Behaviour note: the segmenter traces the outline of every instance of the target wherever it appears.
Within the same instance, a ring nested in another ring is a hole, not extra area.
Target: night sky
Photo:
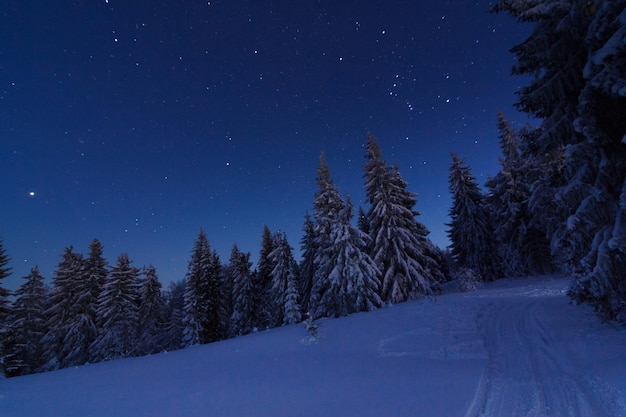
[[[6,285],[15,288],[35,264],[50,279],[64,249],[68,244],[84,255],[94,237],[103,243],[107,260],[113,264],[119,254],[126,251],[137,267],[153,264],[162,282],[183,279],[199,227],[205,228],[211,245],[226,264],[233,243],[257,258],[264,223],[273,231],[284,230],[297,255],[305,212],[311,212],[319,153],[324,151],[333,177],[342,194],[350,194],[356,207],[364,201],[363,181],[364,145],[368,131],[375,135],[388,163],[397,163],[411,191],[417,193],[419,220],[431,230],[430,238],[441,247],[447,246],[446,225],[450,199],[447,180],[453,150],[464,156],[481,184],[498,170],[497,110],[501,110],[516,123],[527,123],[527,117],[514,111],[515,93],[526,81],[509,73],[515,58],[507,50],[524,39],[528,29],[506,16],[488,13],[492,2],[440,1],[273,0],[152,1],[96,0],[50,2],[8,0],[0,12],[0,235],[14,271]]]

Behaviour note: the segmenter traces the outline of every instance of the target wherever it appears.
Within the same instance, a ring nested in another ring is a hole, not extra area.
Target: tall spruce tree
[[[97,315],[99,332],[98,336],[91,346],[92,358],[96,361],[104,361],[137,355],[138,308],[139,303],[138,280],[139,270],[132,266],[127,254],[123,253],[117,258],[117,262],[111,269],[98,299]]]
[[[428,233],[426,227],[414,218],[418,214],[413,208],[416,202],[415,195],[406,189],[407,184],[402,178],[397,168],[389,167],[383,159],[380,149],[373,135],[369,134],[366,147],[365,182],[366,195],[370,205],[367,215],[371,239],[370,254],[381,272],[381,298],[383,302],[400,302],[422,295],[432,294],[446,278],[437,260],[436,248],[426,237]]]
[[[274,250],[275,238],[267,225],[264,225],[262,235],[261,245],[255,278],[253,294],[254,299],[253,301],[259,327],[266,328],[274,325],[273,313],[275,309],[275,301],[272,297],[272,278],[271,273],[274,267],[274,265],[269,255]]]
[[[268,255],[274,266],[271,274],[273,297],[275,301],[275,310],[273,314],[274,321],[274,325],[278,326],[298,323],[302,320],[300,301],[299,303],[300,296],[298,292],[298,277],[297,264],[293,256],[292,249],[289,244],[285,232],[277,234],[275,241],[274,250]]]
[[[305,219],[303,227],[303,235],[300,242],[300,246],[302,257],[299,267],[300,275],[299,273],[300,280],[299,291],[301,295],[301,308],[303,312],[307,312],[309,309],[309,301],[313,284],[313,280],[315,273],[315,257],[317,249],[315,242],[315,225],[308,212],[305,215]]]
[[[161,290],[162,286],[158,279],[156,269],[151,265],[143,269],[143,276],[139,281],[139,298],[138,321],[138,344],[137,353],[141,355],[158,353],[166,348],[166,343],[164,339],[164,330],[165,326],[163,317],[164,303]]]
[[[8,265],[10,260],[4,249],[2,240],[0,240],[0,373],[4,373],[3,361],[6,354],[8,338],[8,322],[10,310],[10,303],[9,301],[10,291],[2,285],[2,281],[10,275],[11,269]]]
[[[328,277],[329,287],[322,297],[320,303],[320,307],[327,316],[339,317],[362,311],[370,311],[380,306],[382,302],[378,294],[380,283],[380,272],[375,263],[367,253],[367,245],[369,238],[366,234],[350,223],[353,215],[352,204],[348,196],[345,205],[339,215],[338,222],[334,224],[331,233],[331,240],[335,249],[332,255],[331,262],[332,268]]]
[[[11,308],[9,333],[12,344],[11,349],[6,353],[4,364],[7,376],[16,376],[34,373],[41,367],[43,358],[42,353],[41,340],[45,333],[45,307],[46,297],[44,285],[44,279],[40,274],[38,267],[33,267],[29,275],[24,277],[25,281],[14,294],[16,298]]]
[[[95,238],[90,245],[90,253],[87,259],[82,259],[79,273],[73,276],[74,300],[69,313],[67,327],[67,333],[64,338],[63,344],[65,349],[63,366],[74,366],[84,364],[92,360],[90,353],[90,346],[98,336],[97,315],[98,299],[104,285],[107,273],[106,268],[106,261],[103,257],[103,245]]]
[[[545,273],[551,271],[551,257],[549,245],[546,236],[545,227],[541,227],[534,222],[530,207],[530,188],[534,172],[530,158],[524,159],[520,147],[520,135],[510,126],[509,122],[500,111],[498,117],[498,127],[500,134],[500,147],[503,155],[500,159],[501,170],[493,177],[488,179],[485,185],[489,191],[486,200],[498,248],[498,253],[503,261],[505,276],[522,276],[530,274]],[[536,209],[546,211],[553,202],[552,194],[546,194],[547,198],[543,201],[534,200]]]
[[[230,317],[229,333],[231,337],[247,334],[253,331],[255,324],[254,284],[252,278],[250,257],[250,253],[242,253],[235,244],[231,251],[228,270],[229,272],[229,278],[232,283],[232,292],[233,308]]]
[[[205,344],[222,339],[224,335],[221,313],[221,266],[218,255],[211,250],[206,234],[201,228],[196,240],[188,270],[185,293],[184,318],[185,327],[183,342],[185,346],[196,344]]]
[[[3,280],[9,277],[11,273],[12,268],[8,267],[10,260],[3,246],[3,242],[4,241],[0,240],[0,331],[2,328],[2,326],[6,319],[10,311],[10,300],[9,302],[10,291],[1,285]]]
[[[168,351],[180,349],[184,346],[183,341],[183,337],[185,325],[183,321],[184,317],[184,297],[186,286],[186,280],[179,281],[170,283],[168,290],[164,292],[165,305],[164,308],[165,325],[164,332],[164,350]]]
[[[44,363],[42,370],[47,371],[61,368],[72,365],[66,358],[75,348],[75,344],[66,344],[66,338],[71,336],[76,311],[74,307],[78,299],[77,292],[84,276],[84,260],[81,254],[74,252],[73,247],[69,246],[63,251],[61,262],[57,265],[48,297],[48,307],[46,311],[47,322],[46,326],[48,330],[42,340],[43,348]]]
[[[539,224],[550,226],[545,228],[555,259],[579,277],[571,292],[577,300],[590,301],[608,317],[626,321],[626,283],[622,271],[626,269],[624,220],[626,167],[626,147],[624,140],[626,133],[626,75],[624,69],[626,46],[621,42],[626,32],[626,24],[623,18],[626,6],[624,1],[589,2],[581,1],[546,1],[540,4],[519,0],[503,0],[495,6],[495,11],[505,11],[520,20],[533,23],[533,29],[528,39],[512,49],[518,60],[513,73],[533,75],[532,83],[520,91],[518,107],[541,120],[540,128],[524,139],[524,146],[544,175],[532,183],[531,202],[552,188],[556,207],[552,210],[533,210]],[[561,160],[562,164],[553,164],[553,160]]]
[[[489,222],[489,215],[483,200],[483,195],[469,167],[456,153],[452,153],[452,164],[450,169],[449,182],[450,191],[452,195],[452,206],[449,213],[451,219],[448,232],[451,243],[451,253],[459,267],[471,269],[480,275],[481,280],[491,281],[502,277],[501,264],[493,236],[493,230]]]
[[[329,168],[322,153],[319,159],[320,164],[317,170],[317,189],[314,200],[315,236],[315,270],[309,305],[309,309],[314,318],[329,315],[320,304],[325,293],[330,290],[331,283],[328,278],[334,266],[333,261],[336,249],[333,244],[331,234],[339,220],[341,211],[345,208],[345,204],[331,177]]]

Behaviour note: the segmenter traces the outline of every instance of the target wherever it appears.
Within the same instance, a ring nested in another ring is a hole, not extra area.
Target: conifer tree
[[[331,262],[332,266],[328,279],[330,284],[328,289],[321,297],[318,315],[324,315],[338,317],[361,311],[370,311],[380,306],[382,302],[378,294],[380,282],[380,272],[374,262],[367,253],[367,244],[369,237],[350,223],[353,215],[351,202],[348,196],[345,206],[340,213],[338,221],[333,227],[331,234],[331,240],[335,249],[333,253]]]
[[[252,280],[250,253],[242,253],[235,244],[231,251],[229,263],[229,278],[232,283],[232,293],[233,307],[230,319],[230,327],[229,332],[231,337],[247,334],[253,331],[255,326],[254,295],[254,284]]]
[[[502,277],[501,266],[501,261],[498,255],[493,237],[493,231],[489,222],[489,216],[483,200],[483,196],[476,181],[469,167],[456,153],[452,153],[452,165],[450,169],[449,185],[452,196],[452,206],[449,213],[451,219],[448,233],[451,243],[451,252],[458,266],[462,268],[467,268],[477,272],[482,280],[489,281]]]
[[[284,232],[276,236],[274,249],[269,255],[274,267],[271,274],[272,278],[272,283],[273,297],[275,301],[275,310],[273,316],[275,326],[294,324],[300,322],[302,318],[298,290],[298,278],[297,265],[293,257],[292,250],[287,240],[286,234]]]
[[[139,303],[138,282],[139,270],[132,266],[127,254],[123,253],[118,257],[115,265],[111,269],[98,299],[97,315],[99,331],[98,338],[91,344],[92,357],[97,361],[103,361],[137,355],[138,307]]]
[[[63,339],[64,351],[64,361],[63,366],[73,366],[85,364],[91,360],[90,353],[90,347],[98,336],[97,316],[98,298],[106,279],[106,261],[103,257],[103,245],[95,238],[90,245],[90,252],[89,257],[81,260],[80,271],[73,275],[72,283],[74,294],[74,300],[67,318],[67,333]]]
[[[10,291],[2,286],[2,280],[10,276],[11,268],[7,266],[10,260],[4,249],[2,240],[0,240],[0,373],[4,372],[3,360],[6,354],[8,338],[8,321],[10,313],[10,305],[9,301]]]
[[[184,319],[185,327],[183,339],[184,346],[209,343],[219,340],[224,336],[221,313],[221,266],[218,255],[211,250],[206,234],[200,229],[192,254],[192,258],[189,264],[185,292]]]
[[[502,0],[495,7],[495,11],[505,11],[520,20],[533,23],[533,29],[528,39],[512,49],[518,62],[512,71],[533,76],[531,83],[520,91],[518,107],[541,120],[540,127],[525,138],[524,147],[537,165],[536,172],[544,172],[532,184],[530,201],[546,201],[540,197],[551,189],[556,206],[554,210],[532,210],[538,216],[537,223],[553,226],[544,230],[549,237],[554,259],[579,277],[571,292],[578,301],[590,301],[608,317],[626,321],[626,283],[622,271],[626,269],[623,225],[626,172],[626,148],[623,143],[626,132],[626,75],[623,68],[626,57],[626,47],[622,41],[626,33],[626,24],[623,18],[626,6],[625,1],[587,2],[572,2],[546,1],[539,6],[532,2],[517,0]]]
[[[11,269],[8,265],[10,260],[4,249],[2,240],[0,240],[0,331],[5,323],[7,317],[10,312],[10,300],[9,302],[10,291],[2,286],[2,280],[9,277],[11,273]]]
[[[309,310],[309,301],[315,273],[315,257],[317,249],[315,243],[315,225],[308,212],[305,215],[305,220],[303,228],[303,235],[300,242],[300,247],[302,254],[302,259],[299,266],[300,275],[300,280],[299,291],[301,295],[301,306],[303,313]]]
[[[42,277],[39,272],[38,267],[33,267],[29,275],[24,277],[25,281],[14,294],[16,298],[12,306],[10,317],[10,338],[12,342],[11,350],[6,354],[4,363],[7,376],[15,376],[31,374],[37,371],[42,366],[42,355],[41,340],[45,332],[45,306],[46,296]]]
[[[184,317],[184,297],[186,285],[186,279],[180,281],[171,283],[168,289],[164,294],[165,303],[164,314],[165,318],[164,341],[164,350],[169,351],[179,349],[183,347],[183,335],[185,326],[183,321]]]
[[[162,286],[158,279],[155,268],[151,265],[143,269],[143,278],[139,280],[139,299],[138,322],[138,354],[143,355],[157,353],[165,349],[163,316],[164,302],[161,291]]]
[[[401,302],[420,295],[432,294],[446,278],[437,260],[436,249],[426,237],[428,233],[426,227],[414,218],[418,213],[414,211],[415,195],[406,189],[407,184],[402,178],[398,169],[389,167],[383,159],[380,149],[373,136],[369,133],[366,148],[365,181],[366,195],[370,205],[367,215],[371,238],[370,254],[381,272],[381,298],[383,302]]]
[[[66,338],[72,335],[75,315],[75,305],[77,301],[77,286],[84,276],[84,260],[81,254],[73,252],[73,247],[69,245],[61,256],[61,262],[57,265],[48,297],[48,308],[46,312],[47,321],[46,326],[48,330],[42,340],[43,348],[44,364],[41,370],[48,371],[66,367],[72,365],[66,358],[75,348],[75,344],[66,344]]]
[[[538,225],[531,214],[530,203],[530,190],[533,174],[531,158],[524,159],[520,147],[520,138],[517,132],[510,126],[509,122],[500,111],[498,115],[498,128],[500,132],[500,147],[503,155],[500,159],[501,170],[494,177],[487,179],[486,186],[489,190],[486,200],[494,230],[494,235],[498,248],[498,253],[502,259],[506,276],[520,276],[537,273],[545,273],[551,271],[551,258],[549,246],[546,237],[546,224]],[[549,197],[542,201],[534,200],[534,209],[540,211],[552,210],[549,206],[553,205],[553,193],[545,193]]]
[[[272,297],[272,278],[271,273],[274,267],[269,255],[274,249],[275,238],[266,224],[264,226],[262,234],[261,248],[259,254],[259,259],[257,265],[257,273],[255,276],[254,288],[253,293],[255,309],[259,327],[264,328],[272,326],[274,322],[273,314],[275,307],[275,301]]]
[[[320,157],[320,164],[317,170],[317,180],[318,189],[315,195],[314,204],[315,230],[315,271],[309,304],[309,308],[314,317],[320,317],[328,314],[320,306],[323,295],[328,291],[331,284],[328,278],[334,266],[332,262],[336,251],[331,237],[331,233],[339,220],[340,213],[344,209],[345,204],[331,177],[329,168],[322,153]]]

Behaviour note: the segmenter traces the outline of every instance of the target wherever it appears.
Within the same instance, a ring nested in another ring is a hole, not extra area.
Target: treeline
[[[409,191],[397,167],[386,164],[375,138],[369,134],[366,148],[365,185],[369,210],[359,209],[358,226],[353,224],[354,211],[349,196],[343,197],[335,186],[322,153],[317,174],[317,190],[313,203],[313,216],[306,214],[301,242],[302,260],[297,264],[285,234],[264,228],[257,267],[253,271],[249,253],[244,253],[234,244],[228,262],[222,262],[202,229],[195,240],[185,279],[163,291],[154,268],[150,266],[139,269],[133,266],[127,254],[121,254],[111,266],[103,256],[103,245],[97,240],[92,241],[86,257],[66,247],[48,289],[37,268],[33,268],[10,302],[8,290],[0,293],[2,328],[2,368],[9,377],[126,357],[143,355],[208,343],[273,327],[301,322],[303,318],[338,317],[436,293],[449,276],[444,254],[429,241],[427,228],[416,220],[415,195]],[[9,275],[8,258],[2,249],[0,268],[3,278]]]
[[[539,126],[513,129],[503,115],[499,115],[501,170],[486,182],[483,193],[468,165],[453,153],[449,181],[453,200],[449,222],[450,254],[444,253],[429,242],[427,228],[417,220],[415,193],[409,192],[397,166],[387,165],[374,138],[368,135],[364,176],[368,210],[359,207],[355,226],[353,207],[349,197],[340,195],[324,157],[320,157],[312,216],[306,214],[301,243],[302,260],[298,265],[285,235],[264,230],[257,269],[252,270],[250,255],[233,248],[229,261],[223,265],[201,230],[195,242],[186,279],[162,291],[153,267],[137,270],[123,254],[112,267],[102,258],[101,243],[94,241],[86,258],[67,248],[47,291],[36,267],[30,272],[11,303],[9,291],[0,287],[0,356],[5,374],[16,375],[206,343],[271,327],[299,322],[305,317],[337,317],[435,293],[450,276],[448,257],[454,261],[452,274],[466,282],[563,270],[575,277],[569,294],[577,301],[591,302],[606,318],[626,322],[626,119],[626,32],[626,1],[536,1],[502,0],[493,11],[505,11],[534,27],[528,39],[512,49],[518,58],[513,73],[531,75],[532,83],[520,90],[517,107],[540,121]],[[0,280],[9,276],[8,257],[0,245]]]
[[[458,260],[482,271],[485,276],[521,275],[557,268],[575,277],[569,293],[576,302],[590,302],[604,318],[626,323],[626,43],[626,1],[542,1],[502,0],[493,7],[493,12],[506,12],[520,21],[533,25],[527,40],[511,48],[517,59],[512,73],[530,76],[531,82],[518,92],[517,108],[540,121],[539,125],[513,129],[501,114],[499,119],[502,159],[500,172],[486,182],[487,194],[481,197],[467,164],[455,156],[451,173],[451,189],[455,196],[455,204],[451,211],[451,232],[452,252]],[[498,255],[486,259],[473,247]],[[485,238],[492,233],[495,242]]]

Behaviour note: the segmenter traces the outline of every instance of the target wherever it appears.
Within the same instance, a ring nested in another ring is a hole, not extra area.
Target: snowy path
[[[307,417],[330,416],[355,417],[496,417],[626,416],[626,328],[600,322],[588,306],[573,306],[565,294],[570,280],[555,276],[502,280],[484,285],[472,293],[456,293],[453,289],[442,295],[338,319],[319,320],[319,337],[312,340],[302,324],[286,326],[233,339],[172,352],[89,365],[23,377],[0,380],[0,417],[206,417]]]
[[[621,398],[612,390],[583,370],[574,352],[567,348],[566,337],[558,331],[562,315],[564,298],[557,287],[552,291],[511,294],[496,292],[478,315],[478,325],[489,353],[488,363],[466,417],[525,416],[618,416],[625,415]]]

